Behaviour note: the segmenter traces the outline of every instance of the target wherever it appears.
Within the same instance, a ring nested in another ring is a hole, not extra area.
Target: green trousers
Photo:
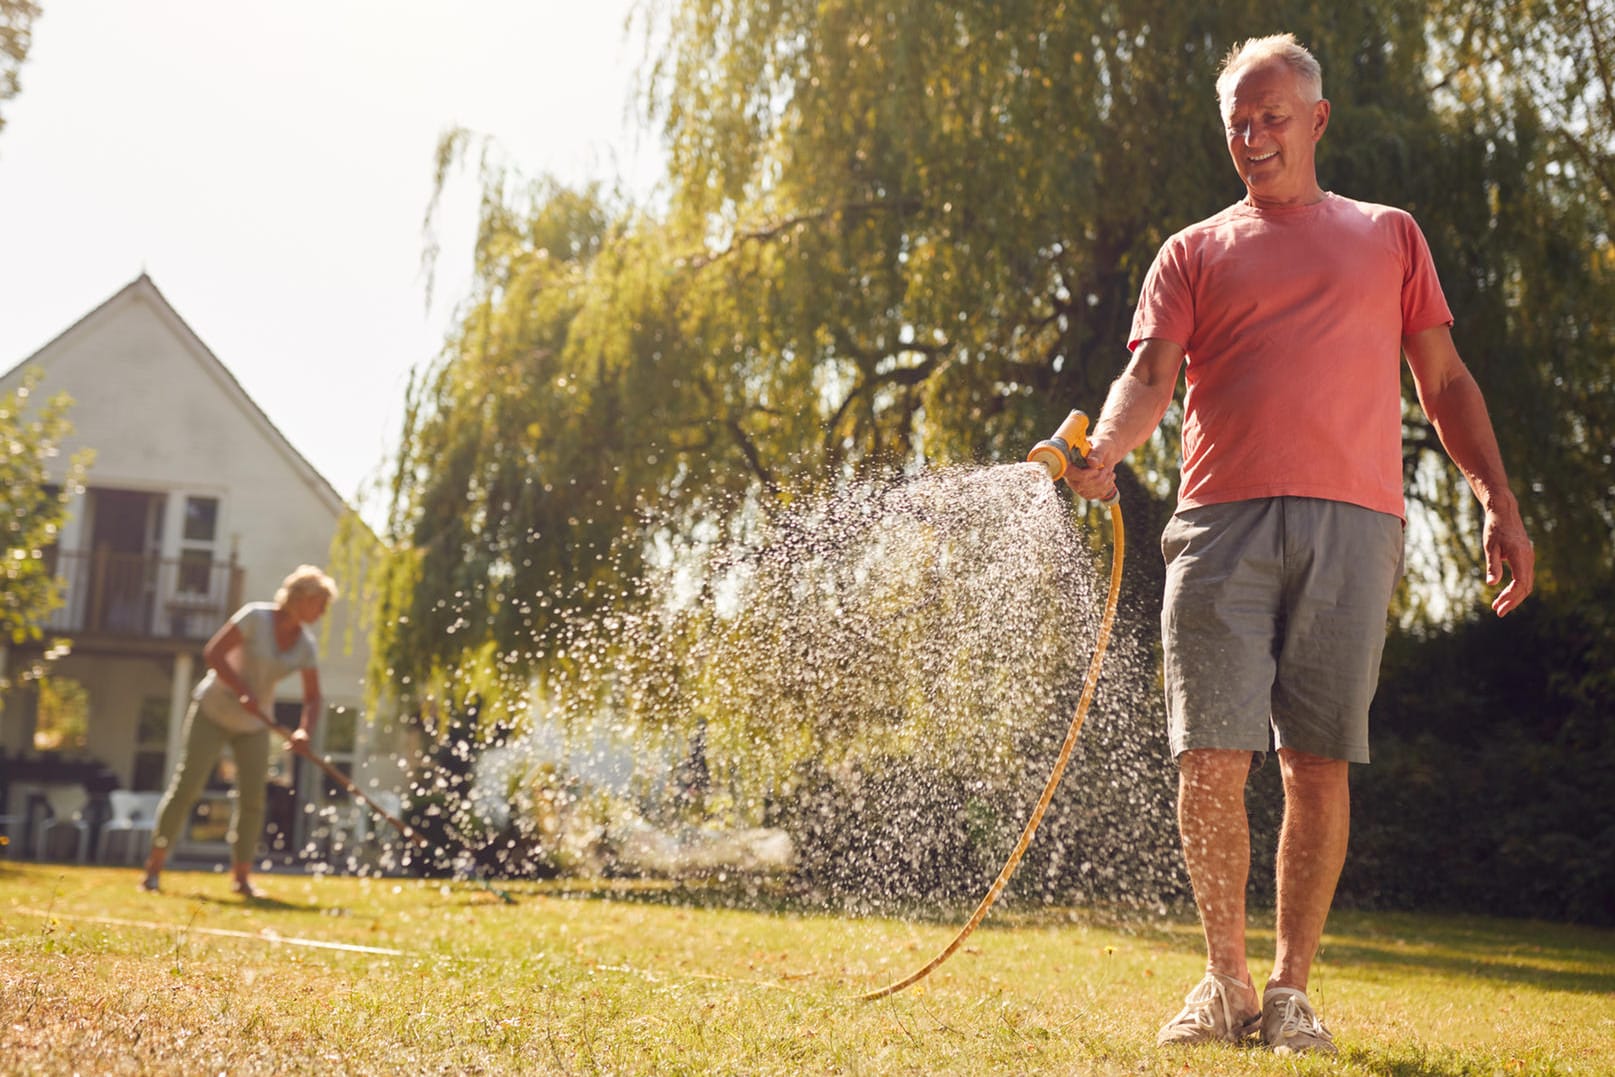
[[[233,734],[199,713],[199,706],[193,702],[185,719],[184,746],[170,783],[158,809],[154,846],[167,848],[177,839],[192,808],[202,794],[223,748],[228,745],[237,770],[233,812],[227,839],[232,845],[234,863],[251,862],[264,826],[270,742],[269,730]]]

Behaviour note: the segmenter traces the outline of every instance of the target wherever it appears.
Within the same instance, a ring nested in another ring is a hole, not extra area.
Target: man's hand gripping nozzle
[[[1091,448],[1087,435],[1089,420],[1086,414],[1080,410],[1072,410],[1053,436],[1036,444],[1028,454],[1027,461],[1037,463],[1044,467],[1052,481],[1058,482],[1070,467],[1089,468],[1087,456]],[[1108,495],[1100,499],[1100,503],[1110,507],[1117,502],[1119,494],[1114,485]]]

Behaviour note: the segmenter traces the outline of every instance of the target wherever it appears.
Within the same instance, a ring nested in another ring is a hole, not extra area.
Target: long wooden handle
[[[303,756],[314,763],[328,776],[355,798],[394,827],[406,839],[412,841],[423,849],[429,847],[429,839],[383,808],[360,790],[352,780],[327,760],[310,750]],[[289,746],[292,742],[291,735],[282,727],[274,722],[255,706],[242,705],[271,731],[282,737]]]

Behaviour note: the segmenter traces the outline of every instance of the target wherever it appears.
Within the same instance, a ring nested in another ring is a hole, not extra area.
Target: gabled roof
[[[215,382],[235,404],[248,422],[259,429],[310,487],[336,513],[352,510],[342,495],[292,444],[250,396],[221,360],[213,353],[165,297],[146,273],[142,274],[84,315],[29,356],[0,376],[0,381],[9,380],[23,368],[38,361],[60,343],[81,332],[123,303],[143,299],[166,322],[198,364],[203,373]]]

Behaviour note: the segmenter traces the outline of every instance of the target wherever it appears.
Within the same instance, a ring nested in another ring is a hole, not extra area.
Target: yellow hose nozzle
[[[1060,481],[1068,468],[1065,446],[1056,444],[1052,438],[1036,444],[1028,455],[1027,461],[1037,463],[1045,468],[1051,481]]]
[[[1028,453],[1027,461],[1041,464],[1049,474],[1051,481],[1059,481],[1071,466],[1086,467],[1086,456],[1091,447],[1087,437],[1089,421],[1086,413],[1073,409],[1051,438],[1040,442]]]
[[[1072,410],[1051,438],[1039,442],[1028,454],[1027,461],[1037,463],[1044,467],[1052,481],[1059,481],[1071,467],[1087,468],[1088,464],[1086,458],[1091,448],[1087,435],[1089,424],[1089,417],[1080,410]],[[1100,503],[1113,504],[1117,496],[1115,490]]]

